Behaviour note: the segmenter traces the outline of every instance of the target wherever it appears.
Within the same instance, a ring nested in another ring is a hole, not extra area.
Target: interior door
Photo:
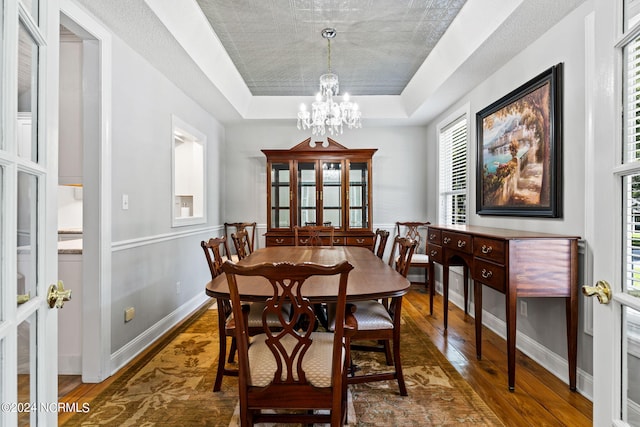
[[[0,2],[2,45],[0,52],[2,91],[0,98],[0,173],[0,253],[2,257],[0,268],[1,299],[0,304],[0,371],[1,397],[0,424],[5,425],[56,425],[57,418],[57,312],[48,306],[48,285],[55,282],[57,271],[57,216],[56,196],[57,174],[57,89],[58,1],[6,0]]]
[[[587,238],[593,258],[593,279],[595,283],[583,288],[584,293],[598,297],[593,299],[593,379],[594,425],[605,426],[640,425],[640,306],[640,205],[640,37],[639,14],[634,9],[638,0],[618,0],[614,6],[609,0],[596,0],[594,13],[586,21],[587,47],[587,152],[587,188],[592,189],[587,206]]]

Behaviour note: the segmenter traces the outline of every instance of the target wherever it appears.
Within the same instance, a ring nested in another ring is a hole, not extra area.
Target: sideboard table
[[[576,391],[578,302],[578,256],[577,251],[579,237],[466,225],[428,225],[429,277],[434,277],[434,262],[443,265],[443,288],[444,326],[447,327],[449,266],[460,265],[471,270],[471,277],[474,281],[476,349],[477,358],[481,359],[482,303],[482,284],[487,286],[505,295],[508,361],[508,383],[510,391],[515,389],[515,354],[517,297],[549,297],[564,298],[566,302],[566,311],[568,350],[569,382],[570,389]]]

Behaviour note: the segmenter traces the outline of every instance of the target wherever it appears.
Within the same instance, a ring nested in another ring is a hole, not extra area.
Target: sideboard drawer
[[[442,233],[442,246],[445,247],[462,252],[471,254],[473,249],[472,248],[472,236],[467,234],[456,233],[452,232],[444,231]]]
[[[266,246],[293,246],[294,244],[294,239],[292,235],[291,237],[285,236],[281,237],[273,236],[269,236],[271,237],[266,237]]]
[[[486,285],[500,292],[505,293],[506,289],[505,280],[505,268],[499,265],[484,261],[480,259],[475,259],[473,266],[472,279]]]
[[[434,243],[439,245],[441,244],[442,234],[441,230],[440,230],[429,228],[427,234],[429,244],[430,243]]]
[[[371,247],[373,244],[373,238],[368,236],[360,236],[362,237],[354,236],[350,236],[346,237],[347,246],[356,246]]]
[[[430,262],[431,261],[441,263],[443,262],[443,252],[442,247],[431,243],[428,246],[427,254],[429,255]]]
[[[505,241],[501,240],[491,239],[479,237],[474,237],[473,245],[474,247],[473,252],[475,257],[478,257],[494,261],[501,264],[504,264],[505,254]]]

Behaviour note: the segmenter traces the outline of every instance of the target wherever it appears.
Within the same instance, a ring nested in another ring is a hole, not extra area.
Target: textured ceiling
[[[321,37],[321,29],[328,27],[336,28],[337,35],[331,42],[331,68],[340,78],[340,93],[348,92],[353,95],[399,95],[457,15],[466,0],[254,0],[196,0],[253,95],[262,96],[307,95],[317,92],[319,76],[328,71],[327,41]]]
[[[262,121],[295,121],[299,104],[310,100],[317,91],[319,75],[326,72],[326,42],[320,35],[321,28],[334,26],[339,33],[332,43],[332,68],[340,76],[342,94],[349,91],[352,95],[390,93],[390,87],[399,84],[401,68],[405,74],[402,94],[392,96],[363,96],[355,100],[361,104],[364,124],[405,125],[426,124],[510,61],[577,7],[589,0],[470,0],[455,2],[447,0],[254,0],[249,7],[249,0],[207,0],[206,8],[220,9],[218,18],[223,28],[215,28],[200,7],[204,0],[73,0],[108,27],[111,32],[143,57],[221,123],[248,123]],[[461,8],[432,52],[424,59],[432,45],[421,43],[408,48],[412,38],[387,32],[407,21],[414,35],[428,39],[427,33],[415,29],[419,22],[427,26],[426,11],[432,7],[439,9],[441,19],[447,7]],[[519,80],[523,82],[563,58],[551,52],[537,69],[523,69]],[[245,44],[240,65],[232,46],[247,38],[255,41]],[[271,96],[256,96],[259,79],[263,91],[270,90]],[[276,6],[296,16],[273,15]],[[309,39],[307,48],[297,50],[303,37]],[[227,43],[228,56],[218,38]],[[365,85],[380,85],[379,89],[366,89]],[[61,19],[73,23],[63,12]],[[414,58],[413,69],[405,65]],[[243,15],[245,9],[253,10],[251,15]],[[277,96],[292,93],[299,96]]]

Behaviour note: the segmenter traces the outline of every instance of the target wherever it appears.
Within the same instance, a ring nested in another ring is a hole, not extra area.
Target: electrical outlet
[[[525,301],[520,301],[520,313],[523,317],[527,317],[528,312],[527,309],[527,302]]]
[[[135,308],[133,307],[129,307],[125,309],[125,323],[126,323],[132,320],[135,316]]]
[[[181,292],[181,282],[179,281],[177,282],[176,283],[176,294],[180,294]]]

